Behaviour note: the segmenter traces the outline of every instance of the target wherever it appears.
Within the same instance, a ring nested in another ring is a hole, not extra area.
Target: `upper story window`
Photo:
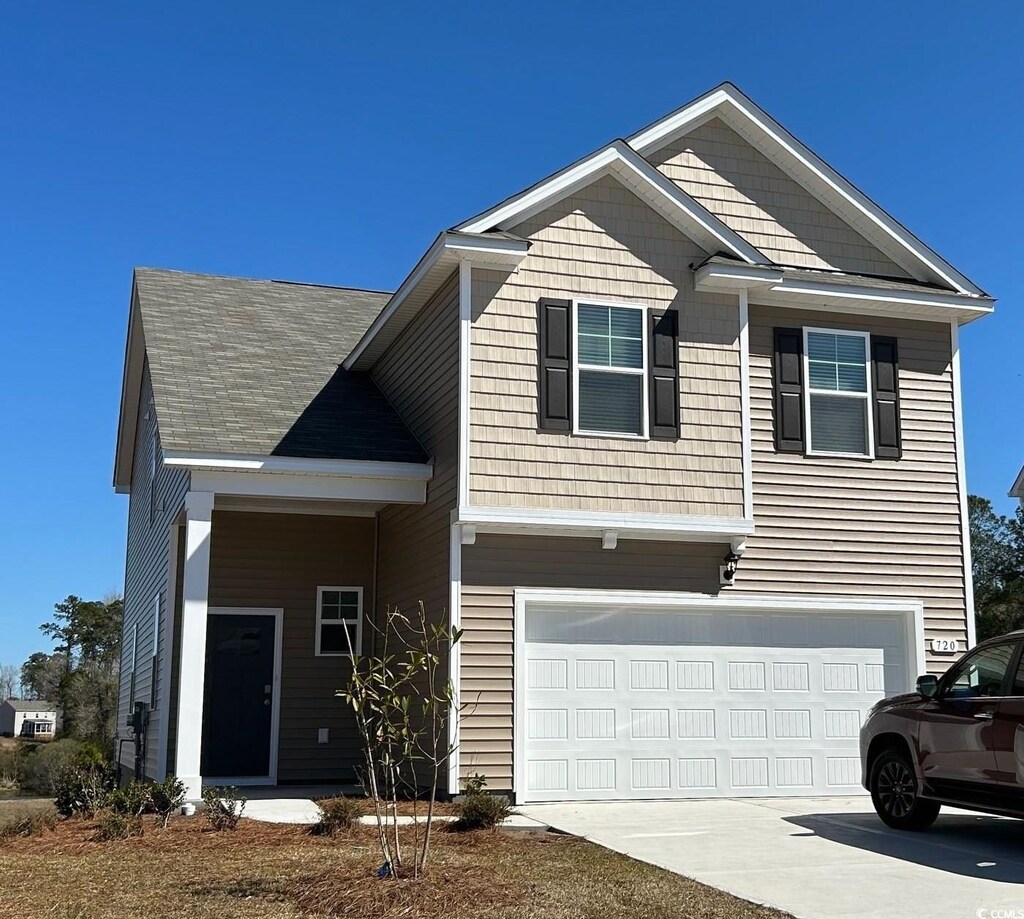
[[[645,332],[645,307],[637,305],[576,302],[575,307],[576,365],[575,432],[643,438],[647,436],[647,343]]]
[[[318,587],[317,599],[315,652],[317,656],[348,656],[351,650],[360,653],[362,638],[362,617],[363,587]]]
[[[865,333],[804,329],[805,340],[804,347],[807,386],[808,452],[814,454],[845,455],[871,457],[873,453],[872,428],[870,415],[869,336]]]

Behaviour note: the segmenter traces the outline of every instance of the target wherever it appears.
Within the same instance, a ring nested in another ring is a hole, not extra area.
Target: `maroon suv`
[[[943,803],[974,810],[1024,818],[1024,630],[982,642],[956,662],[942,677],[920,676],[916,692],[880,701],[870,711],[860,734],[864,786],[870,791],[876,812],[886,824],[897,829],[922,830],[933,824]]]

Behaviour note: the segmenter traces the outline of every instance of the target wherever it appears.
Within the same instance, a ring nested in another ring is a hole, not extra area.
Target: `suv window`
[[[1017,670],[1010,691],[1010,696],[1020,697],[1024,697],[1024,658],[1023,656]]]
[[[943,696],[950,698],[967,698],[1001,696],[1004,679],[1015,649],[1015,644],[1001,644],[984,649],[970,656],[951,670],[945,682]]]

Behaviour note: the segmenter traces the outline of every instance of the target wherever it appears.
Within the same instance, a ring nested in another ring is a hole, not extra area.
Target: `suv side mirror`
[[[938,688],[938,679],[933,675],[920,675],[916,681],[916,689],[919,694],[926,698],[932,698],[936,695]]]

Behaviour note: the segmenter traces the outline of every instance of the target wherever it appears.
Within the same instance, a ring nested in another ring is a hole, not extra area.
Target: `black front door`
[[[202,775],[213,777],[261,777],[270,775],[271,730],[273,707],[275,620],[273,615],[247,614],[210,614],[208,618],[201,763]]]

